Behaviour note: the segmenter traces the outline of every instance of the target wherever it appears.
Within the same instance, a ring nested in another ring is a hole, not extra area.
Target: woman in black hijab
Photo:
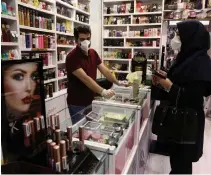
[[[169,70],[168,74],[162,71],[159,72],[168,77],[165,80],[157,76],[153,76],[153,84],[155,85],[159,84],[165,91],[161,89],[162,99],[170,105],[175,105],[179,90],[180,88],[180,98],[178,104],[179,107],[188,108],[194,109],[198,114],[198,133],[197,140],[196,144],[181,144],[169,143],[170,149],[169,149],[171,169],[171,174],[192,174],[192,162],[197,162],[203,153],[203,143],[204,133],[205,117],[203,107],[203,97],[211,95],[211,62],[210,58],[207,53],[210,47],[210,39],[209,34],[201,23],[197,21],[185,21],[177,24],[179,36],[176,36],[172,41],[171,45],[175,48],[181,46],[180,51],[177,57],[174,65]]]

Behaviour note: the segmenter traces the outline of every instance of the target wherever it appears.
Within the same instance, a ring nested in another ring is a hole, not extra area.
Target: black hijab
[[[178,29],[180,37],[182,43],[181,48],[181,50],[177,56],[175,63],[170,69],[168,73],[168,78],[175,83],[182,84],[180,83],[185,83],[195,81],[210,81],[211,83],[211,61],[209,56],[208,55],[207,51],[209,50],[210,46],[210,37],[203,24],[198,21],[185,21],[177,24]]]

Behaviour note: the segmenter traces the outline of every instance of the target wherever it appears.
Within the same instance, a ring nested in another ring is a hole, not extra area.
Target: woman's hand
[[[153,77],[153,81],[152,81],[154,85],[158,84],[162,86],[164,89],[169,89],[167,90],[171,89],[171,87],[173,84],[168,78],[164,79],[159,77],[155,75]]]
[[[167,77],[167,73],[165,71],[159,70],[157,71],[165,77]]]

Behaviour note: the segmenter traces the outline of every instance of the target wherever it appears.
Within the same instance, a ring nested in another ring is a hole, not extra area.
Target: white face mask
[[[174,38],[171,40],[171,46],[173,50],[177,50],[180,49],[180,48],[182,44],[180,38],[175,34]]]
[[[80,47],[84,52],[88,53],[88,51],[90,46],[90,42],[91,41],[85,40],[80,43]]]

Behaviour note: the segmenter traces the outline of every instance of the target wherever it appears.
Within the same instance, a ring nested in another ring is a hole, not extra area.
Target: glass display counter
[[[124,167],[130,154],[136,143],[136,139],[137,119],[134,109],[123,109],[118,107],[112,106],[101,105],[101,106],[93,104],[75,115],[80,119],[73,127],[73,140],[78,140],[79,134],[78,130],[81,125],[84,129],[84,133],[85,145],[98,154],[108,152],[109,164],[108,168],[105,173],[113,174],[115,173],[120,174]],[[65,132],[70,123],[69,119],[61,124],[61,129]]]

